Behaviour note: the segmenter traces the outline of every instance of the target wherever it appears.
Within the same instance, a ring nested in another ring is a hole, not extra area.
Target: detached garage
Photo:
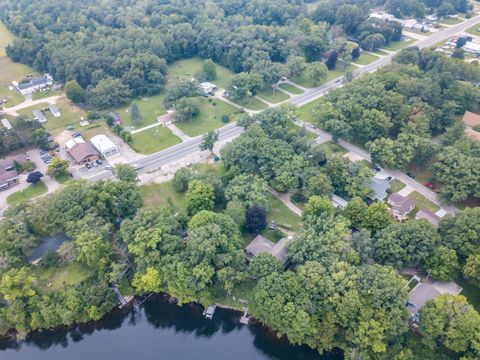
[[[99,134],[91,138],[90,141],[102,156],[107,157],[118,153],[118,151],[117,147],[107,136],[103,134]]]

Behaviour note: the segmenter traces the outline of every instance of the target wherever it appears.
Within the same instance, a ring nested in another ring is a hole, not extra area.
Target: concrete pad
[[[350,161],[355,162],[363,160],[363,159],[364,158],[357,154],[352,152],[349,152],[345,154],[344,157],[348,158]]]
[[[401,195],[405,197],[406,197],[411,193],[415,190],[414,189],[408,185],[406,186],[398,192]]]
[[[434,214],[440,217],[445,217],[443,216],[447,215],[447,211],[445,209],[441,208],[439,209],[441,210],[439,210]]]

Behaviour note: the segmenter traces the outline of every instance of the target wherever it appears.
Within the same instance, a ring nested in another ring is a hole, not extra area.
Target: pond
[[[46,253],[55,251],[61,246],[63,242],[64,242],[70,239],[63,233],[59,233],[53,236],[45,237],[42,243],[37,247],[33,250],[29,262],[33,263],[36,262],[43,257]]]
[[[284,360],[343,360],[342,352],[338,351],[321,356],[315,351],[305,346],[292,346],[284,339],[279,339],[268,329],[255,322],[247,326],[239,324],[240,313],[217,308],[213,321],[207,320],[202,316],[203,307],[193,304],[181,307],[169,304],[165,296],[159,295],[150,298],[141,306],[122,311],[116,310],[100,321],[79,326],[73,329],[65,329],[49,331],[33,334],[24,341],[18,341],[11,339],[3,339],[0,343],[0,359],[17,360],[64,360],[105,359],[112,360],[205,359],[252,360],[261,359]]]

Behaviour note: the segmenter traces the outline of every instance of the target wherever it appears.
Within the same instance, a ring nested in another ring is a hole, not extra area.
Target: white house
[[[101,155],[105,157],[113,155],[118,153],[118,151],[117,147],[107,136],[103,134],[99,134],[91,138],[90,141],[93,145],[100,153]]]
[[[53,85],[53,79],[50,74],[45,74],[41,77],[35,78],[20,82],[19,83],[15,81],[11,83],[19,93],[23,95],[29,94],[47,87]]]
[[[202,91],[202,92],[205,96],[209,96],[214,95],[215,91],[217,90],[217,86],[214,84],[210,82],[202,82],[201,84],[200,82],[200,87]]]
[[[469,41],[468,40],[462,48],[464,51],[475,54],[480,54],[480,44]]]
[[[12,126],[8,119],[4,118],[2,120],[1,118],[1,123],[5,129],[6,128],[8,130],[12,130]]]
[[[41,123],[45,123],[47,120],[45,116],[41,110],[36,110],[38,109],[34,110],[33,111],[34,119],[40,122]]]
[[[55,105],[54,104],[50,104],[49,107],[49,109],[52,115],[56,118],[60,117],[61,115],[60,109]]]

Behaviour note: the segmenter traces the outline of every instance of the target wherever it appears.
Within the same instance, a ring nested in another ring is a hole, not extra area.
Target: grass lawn
[[[341,62],[338,62],[336,67],[334,70],[328,71],[327,76],[324,82],[317,84],[313,83],[311,79],[307,78],[305,74],[303,74],[299,77],[292,79],[293,82],[307,88],[312,88],[317,87],[322,84],[328,82],[337,78],[343,75],[348,68],[353,69],[356,67],[353,65],[351,65],[347,68],[345,68]]]
[[[461,295],[465,296],[468,300],[468,301],[476,310],[480,312],[480,287],[479,287],[475,285],[470,281],[463,278],[464,277],[460,277],[454,281],[459,284],[463,289],[460,295]]]
[[[374,61],[379,59],[379,57],[373,54],[362,52],[360,56],[357,60],[354,60],[354,63],[361,65],[365,65],[369,64]]]
[[[59,183],[61,184],[65,184],[71,181],[73,179],[67,174],[60,174],[62,175],[55,176],[55,180]]]
[[[449,17],[447,17],[440,21],[440,23],[448,25],[454,25],[464,22],[462,21],[466,21],[464,19]]]
[[[171,202],[177,211],[184,210],[184,193],[178,193],[174,190],[173,185],[173,180],[159,184],[153,183],[146,184],[139,187],[140,193],[142,197],[144,202],[144,206],[148,208],[154,208],[167,205]]]
[[[320,99],[315,100],[304,105],[298,108],[297,111],[298,117],[302,120],[308,123],[315,123],[315,119],[314,112],[318,105],[323,101],[322,98],[318,98]]]
[[[201,71],[204,60],[198,57],[193,58],[180,60],[175,62],[168,66],[167,84],[170,84],[184,77],[197,77]],[[211,82],[215,83],[219,88],[226,88],[231,78],[233,77],[234,73],[228,69],[216,63],[217,78]]]
[[[252,280],[248,280],[239,284],[234,288],[232,289],[231,296],[227,295],[224,290],[219,288],[215,293],[215,302],[222,305],[241,311],[245,308],[247,308],[251,311],[253,303],[254,293],[254,289],[256,285],[256,282]],[[247,300],[249,304],[243,304],[237,300],[238,301],[233,300],[234,296],[236,299]]]
[[[130,145],[136,152],[147,155],[167,148],[177,144],[181,142],[181,139],[174,135],[168,128],[162,126],[158,126],[132,135],[133,142]]]
[[[8,45],[12,43],[14,39],[14,35],[10,32],[2,22],[0,22],[0,57],[2,57],[6,55],[6,51],[5,50]]]
[[[414,198],[416,201],[416,206],[414,210],[411,215],[414,216],[418,211],[419,210],[423,208],[426,208],[430,210],[435,213],[436,212],[440,209],[440,208],[429,200],[419,193],[415,191],[411,193],[407,196]]]
[[[62,94],[62,91],[56,90],[49,90],[45,92],[41,91],[37,91],[32,94],[32,100],[37,100],[42,99],[53,96],[57,96]]]
[[[389,188],[391,193],[394,193],[399,191],[405,187],[407,185],[397,179],[393,179],[390,183],[390,188]]]
[[[287,83],[283,83],[279,85],[280,88],[289,92],[296,95],[304,93],[305,92],[301,89],[297,87]]]
[[[328,142],[318,145],[320,149],[322,149],[327,157],[331,156],[332,154],[337,153],[346,154],[348,151],[344,148],[338,144],[333,142],[334,141],[328,141]]]
[[[480,24],[477,24],[471,27],[464,31],[470,34],[478,36],[479,34],[480,36]]]
[[[70,101],[66,98],[60,98],[57,102],[56,106],[60,109],[61,116],[57,118],[53,117],[48,110],[48,103],[43,103],[19,110],[18,113],[26,116],[31,119],[34,117],[32,112],[34,109],[43,110],[47,121],[44,125],[46,130],[54,132],[59,132],[66,129],[70,125],[76,125],[80,122],[80,118],[86,118],[86,112],[82,109],[75,105]]]
[[[270,193],[268,194],[269,200],[269,205],[270,209],[267,213],[267,222],[270,223],[273,221],[279,225],[283,225],[291,227],[292,231],[297,232],[300,230],[301,222],[301,218],[288,209],[282,202]]]
[[[238,119],[243,113],[238,109],[231,105],[216,98],[212,98],[210,103],[208,98],[200,97],[195,99],[200,107],[200,113],[192,121],[180,121],[174,124],[188,135],[192,137],[200,135],[228,124],[222,122],[222,116],[225,115],[229,116],[230,122]]]
[[[397,51],[406,47],[412,44],[417,40],[414,39],[410,39],[408,40],[394,41],[389,43],[388,45],[385,45],[382,49],[390,51]]]
[[[131,102],[126,105],[116,108],[110,110],[114,111],[121,117],[123,124],[129,126],[133,126],[137,129],[147,126],[156,122],[157,117],[166,114],[166,110],[163,105],[164,91],[162,93],[154,96],[148,97],[143,97],[133,100],[138,106],[141,116],[141,120],[137,122],[133,122],[131,118],[130,113]]]
[[[377,55],[383,56],[390,55],[386,52],[381,50],[377,50],[372,52]]]
[[[63,267],[54,269],[50,268],[41,273],[38,280],[40,285],[44,290],[49,291],[57,291],[67,286],[77,285],[88,278],[93,275],[93,272],[84,265],[77,262],[73,262]]]
[[[238,100],[228,99],[231,101],[237,104],[250,110],[263,110],[267,108],[268,106],[264,103],[253,97],[249,97],[243,100]]]
[[[277,90],[273,92],[271,88],[267,88],[260,91],[258,94],[259,97],[271,103],[275,104],[286,100],[289,99],[289,96],[281,91]]]
[[[26,189],[13,193],[6,198],[8,205],[12,205],[27,201],[33,198],[46,193],[48,190],[45,184],[41,181],[34,185],[29,185]]]
[[[7,107],[11,107],[19,104],[23,102],[24,101],[24,97],[16,91],[14,90],[9,90],[7,86],[4,86],[0,85],[0,99],[6,99],[7,101],[3,106]]]

